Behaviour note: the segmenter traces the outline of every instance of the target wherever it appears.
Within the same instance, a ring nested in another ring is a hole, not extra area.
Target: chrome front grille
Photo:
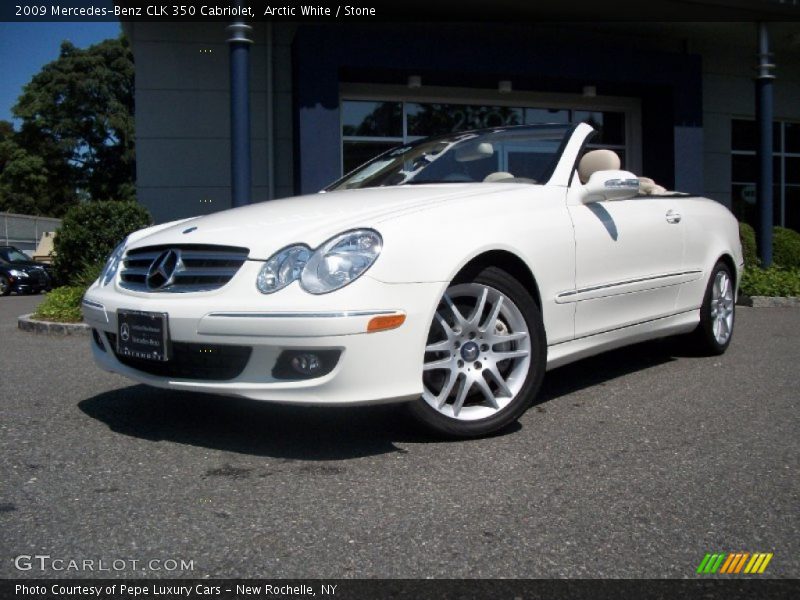
[[[128,251],[124,259],[120,277],[120,286],[135,291],[180,293],[187,292],[208,291],[220,288],[231,280],[245,261],[249,253],[247,248],[205,245],[166,245],[140,248]]]

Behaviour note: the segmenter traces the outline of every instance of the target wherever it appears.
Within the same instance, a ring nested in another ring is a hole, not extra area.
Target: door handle
[[[682,215],[671,209],[666,212],[665,218],[667,222],[671,224],[675,224],[680,223],[681,219],[682,219]]]

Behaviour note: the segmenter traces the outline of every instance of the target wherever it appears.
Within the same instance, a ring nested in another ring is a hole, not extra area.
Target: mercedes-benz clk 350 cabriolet
[[[736,292],[743,264],[736,220],[724,206],[708,199],[670,192],[620,168],[619,158],[609,150],[585,150],[593,128],[582,124],[509,127],[458,133],[408,144],[377,157],[317,194],[266,202],[141,230],[130,235],[114,252],[83,300],[84,317],[93,328],[92,352],[99,366],[152,386],[287,403],[329,405],[406,401],[418,419],[442,433],[463,437],[490,434],[516,420],[535,399],[546,370],[613,348],[652,338],[682,334],[703,353],[724,353],[733,333]]]

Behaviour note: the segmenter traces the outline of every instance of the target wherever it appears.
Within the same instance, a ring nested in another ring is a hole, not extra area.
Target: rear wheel
[[[721,261],[714,267],[708,284],[701,309],[701,319],[697,329],[694,333],[694,341],[702,353],[712,355],[720,355],[726,351],[732,339],[735,317],[735,288],[733,276],[728,265]]]
[[[516,420],[530,404],[541,386],[546,360],[546,340],[540,312],[530,293],[514,278],[498,268],[488,267],[468,282],[455,282],[448,287],[439,304],[429,331],[423,367],[424,392],[421,399],[411,405],[412,412],[421,421],[438,432],[457,437],[474,437],[495,432]]]

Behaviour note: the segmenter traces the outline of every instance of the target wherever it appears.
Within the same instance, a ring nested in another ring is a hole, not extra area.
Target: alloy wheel
[[[727,342],[731,334],[733,328],[734,310],[734,297],[733,288],[730,277],[726,271],[720,270],[716,275],[712,289],[712,293],[710,305],[712,324],[712,330],[714,337],[718,344],[723,345]]]
[[[447,289],[437,309],[426,346],[423,368],[424,400],[438,412],[448,417],[464,421],[469,421],[491,417],[501,411],[513,401],[523,387],[530,366],[531,356],[530,333],[521,311],[509,297],[493,287],[479,283],[456,284]]]

